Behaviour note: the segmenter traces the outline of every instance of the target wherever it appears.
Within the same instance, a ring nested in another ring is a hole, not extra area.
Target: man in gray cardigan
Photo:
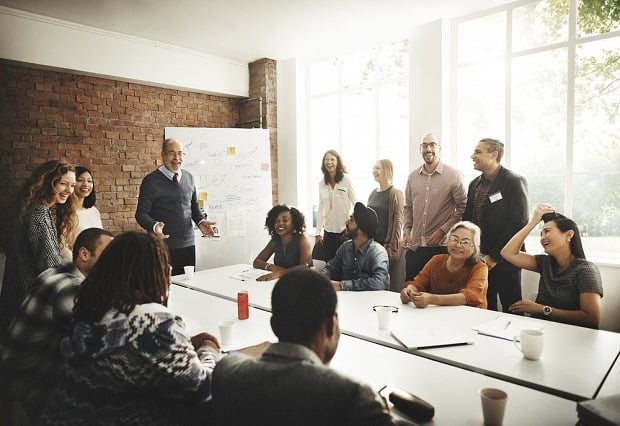
[[[272,310],[271,327],[280,341],[271,345],[259,359],[236,353],[224,357],[217,365],[213,374],[213,413],[216,419],[214,424],[327,425],[387,425],[396,424],[379,395],[368,386],[342,375],[326,366],[336,352],[340,334],[336,309],[337,301],[336,293],[328,278],[312,269],[293,271],[281,277],[272,292]]]
[[[146,230],[165,240],[170,252],[171,264],[173,268],[172,275],[184,274],[183,266],[195,266],[195,244],[192,220],[198,227],[204,236],[213,236],[212,222],[206,220],[198,205],[195,185],[193,176],[187,171],[181,170],[184,157],[183,145],[175,139],[169,138],[163,142],[161,154],[163,165],[146,176],[143,180],[141,185],[135,217],[140,226]]]

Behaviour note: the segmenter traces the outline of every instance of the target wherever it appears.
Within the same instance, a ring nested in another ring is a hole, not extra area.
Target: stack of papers
[[[520,332],[525,329],[541,330],[545,326],[539,322],[530,320],[517,316],[501,316],[489,321],[477,325],[471,328],[480,334],[509,340],[513,340],[515,337],[519,338]]]
[[[432,328],[412,329],[396,330],[392,331],[391,335],[409,350],[426,349],[440,347],[462,345],[473,344],[473,335],[459,330],[447,327],[436,327]]]
[[[260,269],[256,269],[254,268],[246,270],[236,274],[230,275],[231,278],[237,279],[243,281],[252,281],[263,275],[270,273],[271,272]]]

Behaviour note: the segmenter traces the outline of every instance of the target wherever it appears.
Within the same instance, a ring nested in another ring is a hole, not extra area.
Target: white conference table
[[[248,270],[253,271],[252,265],[238,264],[211,269],[196,272],[192,281],[186,281],[184,275],[172,276],[173,283],[195,289],[203,292],[230,300],[236,301],[237,293],[242,290],[248,291],[250,306],[270,311],[271,307],[271,293],[276,281],[259,282],[253,279],[242,281],[231,277],[231,276]],[[264,271],[266,275],[269,271]]]
[[[468,307],[447,307],[431,306],[420,310],[412,304],[402,305],[398,293],[386,291],[370,291],[366,292],[338,292],[340,326],[343,333],[402,351],[407,350],[389,332],[378,330],[374,305],[393,305],[400,309],[393,317],[391,329],[419,327],[426,328],[445,326],[471,334],[474,345],[457,346],[411,351],[417,355],[557,395],[577,401],[596,397],[620,352],[620,334],[611,332],[595,330],[531,318],[518,317],[508,314]],[[197,272],[192,282],[185,281],[183,276],[173,277],[173,282],[213,295],[234,301],[239,290],[248,290],[250,306],[270,311],[270,297],[275,281],[261,282],[250,280],[242,281],[229,276],[253,268],[249,265],[239,264]],[[544,327],[545,345],[540,361],[526,361],[511,341],[476,334],[472,329],[476,325],[499,317],[531,321]]]
[[[601,387],[596,397],[606,397],[614,395],[620,395],[620,355],[619,355],[609,373],[605,381]]]
[[[375,305],[391,305],[399,307],[399,312],[393,315],[391,329],[431,328],[444,327],[471,334],[474,343],[470,345],[454,346],[412,351],[418,355],[565,397],[576,401],[594,398],[620,352],[620,334],[611,332],[596,330],[532,318],[527,318],[465,306],[451,307],[430,306],[423,309],[416,308],[412,303],[403,305],[397,292],[380,291],[376,292],[339,292],[339,312],[342,328],[347,334],[401,350],[406,350],[389,332],[378,329],[376,314],[371,308]],[[511,341],[479,334],[471,329],[477,325],[499,317],[517,323],[527,323],[541,328],[545,336],[544,349],[539,361],[526,360]]]
[[[435,407],[435,417],[427,424],[448,425],[482,425],[482,414],[478,390],[483,387],[497,387],[509,394],[504,421],[506,425],[538,424],[553,425],[575,424],[577,420],[576,402],[437,362],[346,335],[342,335],[337,353],[331,363],[332,368],[366,383],[376,390],[388,386],[382,394],[386,397],[391,389],[398,388],[411,392],[426,400]],[[191,335],[205,330],[217,336],[217,322],[236,318],[236,303],[228,300],[183,287],[174,285],[170,289],[169,307],[184,319]],[[232,350],[269,341],[278,341],[269,326],[270,313],[250,307],[250,319],[237,322],[236,338],[233,347],[221,349]]]
[[[276,337],[271,330],[269,324],[271,314],[263,310],[250,307],[249,320],[237,320],[237,304],[228,300],[205,294],[201,292],[171,284],[168,303],[169,308],[184,320],[187,330],[190,335],[206,332],[216,336],[221,343],[218,325],[221,321],[236,320],[234,343],[230,346],[221,346],[222,351],[228,351],[257,344],[266,341],[277,341]]]

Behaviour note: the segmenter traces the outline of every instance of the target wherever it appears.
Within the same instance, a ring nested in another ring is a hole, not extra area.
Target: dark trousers
[[[500,264],[489,271],[488,276],[488,289],[487,294],[488,310],[498,310],[497,296],[499,296],[503,312],[509,312],[510,305],[522,299],[521,288],[521,269],[505,269],[504,265]]]
[[[184,266],[195,266],[196,261],[195,246],[194,245],[182,248],[174,249],[169,249],[170,255],[170,263],[173,268],[172,275],[179,275],[184,274]]]
[[[346,239],[342,233],[333,233],[325,231],[324,230],[323,241],[325,257],[324,260],[326,263],[333,259],[337,250],[342,244]]]
[[[448,252],[446,246],[434,246],[432,247],[419,247],[414,251],[408,249],[406,252],[406,266],[405,281],[411,281],[422,269],[429,260],[434,256],[438,254],[447,254]]]

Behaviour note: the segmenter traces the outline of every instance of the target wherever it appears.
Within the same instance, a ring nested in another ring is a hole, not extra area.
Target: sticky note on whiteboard
[[[226,153],[228,155],[236,155],[236,147],[234,146],[229,146],[228,148],[227,146]]]

